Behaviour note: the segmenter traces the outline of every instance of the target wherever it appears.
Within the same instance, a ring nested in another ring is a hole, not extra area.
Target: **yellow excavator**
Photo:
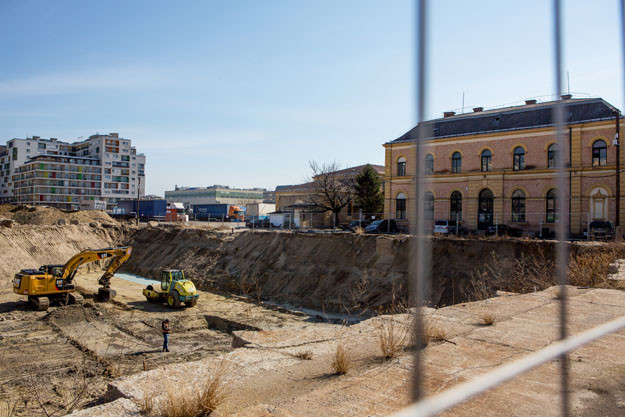
[[[52,301],[63,305],[83,302],[83,297],[75,291],[74,277],[80,265],[101,260],[112,259],[98,283],[102,286],[98,289],[98,299],[109,300],[115,296],[116,292],[110,288],[110,279],[120,266],[128,260],[132,252],[132,247],[114,247],[116,248],[92,249],[85,250],[75,255],[64,265],[43,265],[38,270],[32,269],[24,269],[14,276],[13,291],[18,294],[27,295],[30,303],[36,310],[43,311],[47,309]]]

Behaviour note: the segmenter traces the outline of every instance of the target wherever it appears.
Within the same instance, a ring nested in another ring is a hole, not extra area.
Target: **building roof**
[[[370,165],[378,174],[383,175],[385,171],[384,170],[384,166],[372,164],[364,164],[358,166],[346,168],[341,170],[334,171],[333,174],[339,174],[339,176],[355,176],[359,174],[367,165]],[[308,181],[307,183],[294,185],[280,185],[276,186],[275,193],[283,192],[292,192],[309,191],[313,183]]]
[[[536,128],[553,126],[553,113],[556,103],[562,103],[565,107],[565,116],[566,124],[572,124],[613,119],[616,108],[601,98],[592,98],[588,99],[573,99],[553,101],[542,103],[532,104],[467,113],[431,120],[424,122],[427,133],[426,139],[434,139],[458,136]],[[393,141],[390,143],[412,141],[418,137],[418,129],[421,123]]]

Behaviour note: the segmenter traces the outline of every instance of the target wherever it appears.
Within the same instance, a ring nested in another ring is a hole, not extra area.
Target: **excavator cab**
[[[43,273],[51,275],[55,277],[62,277],[64,265],[44,265],[39,268],[39,271],[43,272]]]

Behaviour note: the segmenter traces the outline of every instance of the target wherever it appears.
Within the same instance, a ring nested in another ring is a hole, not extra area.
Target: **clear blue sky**
[[[309,173],[308,160],[336,161],[345,166],[384,162],[383,143],[404,133],[414,125],[413,86],[413,2],[404,0],[218,1],[56,1],[1,0],[0,11],[0,140],[36,135],[70,140],[95,133],[119,132],[147,155],[147,193],[160,194],[176,185],[201,186],[220,184],[242,187],[265,187],[302,182]],[[467,108],[475,106],[493,107],[553,93],[549,0],[527,0],[523,2],[432,0],[428,117],[438,117],[443,111],[461,108],[463,91]],[[617,1],[565,1],[565,56],[572,92],[600,96],[622,109],[623,97]]]

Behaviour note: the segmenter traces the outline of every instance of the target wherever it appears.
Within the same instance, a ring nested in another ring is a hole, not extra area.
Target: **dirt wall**
[[[389,306],[396,300],[405,299],[408,293],[408,271],[412,253],[411,238],[404,236],[378,236],[347,234],[321,234],[262,232],[244,232],[233,235],[198,229],[157,227],[142,229],[135,234],[130,242],[135,250],[126,268],[141,275],[157,277],[161,268],[182,268],[203,289],[215,288],[291,304],[330,311],[347,311],[370,310]],[[432,239],[432,271],[430,300],[432,305],[441,306],[490,296],[499,289],[523,292],[541,290],[553,284],[552,275],[554,243],[547,241]],[[604,245],[585,245],[571,244],[570,248],[573,258],[607,250]],[[524,280],[523,274],[530,274],[531,268],[535,276]],[[519,260],[532,260],[522,265]],[[485,284],[482,279],[491,280]]]
[[[61,264],[66,262],[70,257],[87,248],[100,248],[114,246],[118,241],[123,240],[123,230],[116,226],[106,227],[83,225],[66,225],[62,226],[42,225],[15,225],[11,227],[0,227],[0,290],[11,287],[13,275],[22,269],[31,268],[36,269],[43,264]]]

